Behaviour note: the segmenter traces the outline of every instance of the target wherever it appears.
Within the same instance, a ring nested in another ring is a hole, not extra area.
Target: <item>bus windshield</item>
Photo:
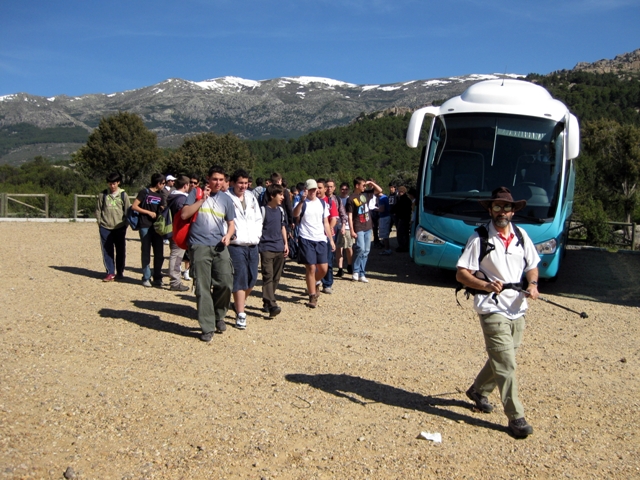
[[[480,113],[476,114],[448,114],[436,118],[427,154],[421,185],[424,196],[424,208],[427,213],[461,219],[472,222],[489,220],[489,213],[478,204],[478,198],[488,198],[496,187],[505,186],[510,189],[515,200],[527,199],[527,207],[515,214],[514,221],[540,223],[552,220],[558,203],[562,165],[564,124],[547,119],[510,115]]]

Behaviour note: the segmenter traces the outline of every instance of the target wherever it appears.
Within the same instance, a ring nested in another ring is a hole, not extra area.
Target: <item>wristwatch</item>
[[[531,285],[536,285],[537,287],[538,283],[537,281],[532,281],[528,283]]]

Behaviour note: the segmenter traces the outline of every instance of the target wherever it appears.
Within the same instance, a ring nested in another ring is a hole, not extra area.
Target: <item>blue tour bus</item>
[[[553,99],[547,90],[530,82],[509,79],[483,81],[469,87],[462,95],[452,98],[440,106],[423,107],[413,113],[406,136],[408,147],[417,148],[425,115],[433,117],[419,167],[415,218],[410,245],[410,255],[417,264],[453,269],[467,240],[477,226],[490,222],[489,213],[478,203],[478,199],[489,198],[493,189],[501,186],[509,187],[515,200],[527,199],[526,207],[514,215],[513,222],[526,230],[541,256],[539,270],[541,278],[554,278],[557,274],[566,244],[570,217],[572,212],[575,175],[574,160],[579,154],[580,133],[577,119],[562,102]]]

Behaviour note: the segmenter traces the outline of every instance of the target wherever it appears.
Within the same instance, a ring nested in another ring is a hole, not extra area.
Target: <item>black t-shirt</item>
[[[162,192],[155,192],[149,189],[143,189],[138,194],[136,198],[140,201],[139,207],[146,210],[159,214],[166,205],[166,198]],[[140,214],[140,228],[148,228],[152,227],[155,220],[146,214]]]
[[[271,208],[268,205],[264,207],[264,214],[262,234],[259,246],[259,252],[284,252],[284,240],[282,234],[282,226],[286,226],[286,215],[283,215],[283,211],[282,207]]]

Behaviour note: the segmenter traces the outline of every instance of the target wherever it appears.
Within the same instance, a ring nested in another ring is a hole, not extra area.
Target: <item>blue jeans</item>
[[[107,274],[116,274],[121,277],[124,272],[126,256],[126,237],[127,225],[117,229],[110,230],[100,226],[99,228],[103,258],[103,261]]]
[[[328,240],[326,243],[327,247],[328,265],[328,269],[327,274],[323,277],[322,281],[323,287],[328,288],[332,287],[334,282],[333,273],[333,264],[334,260],[335,252],[331,250],[331,244]],[[336,241],[334,235],[334,243]]]
[[[162,280],[162,273],[161,271],[164,259],[163,255],[164,251],[163,239],[161,235],[157,234],[153,226],[146,228],[140,228],[139,233],[141,241],[141,260],[143,276],[142,281],[150,280],[151,276],[150,261],[151,263],[151,249],[153,248],[154,261],[153,266],[153,277],[154,281],[159,282]]]
[[[357,232],[357,238],[353,248],[353,273],[361,276],[365,276],[365,270],[368,257],[370,251],[372,234],[372,230],[371,230]]]

